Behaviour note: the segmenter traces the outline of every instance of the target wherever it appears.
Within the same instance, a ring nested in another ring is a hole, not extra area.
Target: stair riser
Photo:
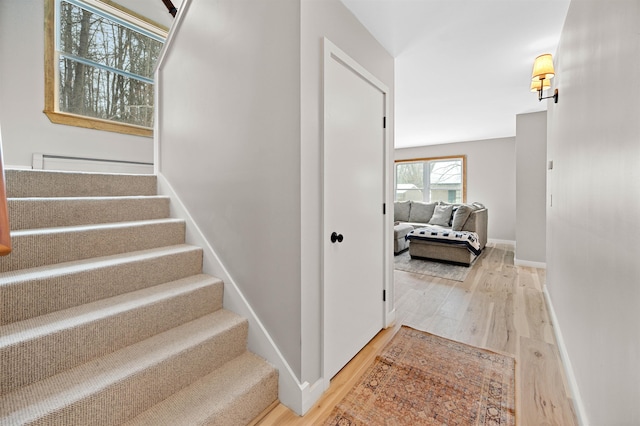
[[[9,169],[4,171],[8,198],[27,197],[73,197],[126,196],[157,195],[157,180],[155,175],[94,174],[84,173],[39,171],[33,170],[13,170]]]
[[[234,399],[233,403],[225,407],[202,423],[211,426],[244,425],[248,424],[254,419],[262,413],[264,409],[278,399],[278,377],[277,370],[274,369],[272,373],[241,395]]]
[[[57,199],[53,198],[45,199],[29,198],[25,199],[16,198],[8,200],[8,211],[11,229],[14,230],[95,224],[169,218],[169,198],[123,198],[101,199]]]
[[[263,360],[250,353],[245,353],[206,376],[187,388],[175,394],[128,422],[124,426],[173,426],[178,424],[191,425],[246,425],[258,416],[270,405],[278,399],[278,371]],[[189,405],[189,410],[183,409]]]
[[[0,394],[8,393],[18,388],[54,375],[95,358],[115,351],[210,313],[222,307],[222,282],[216,282],[188,293],[180,295],[148,305],[142,305],[130,310],[91,322],[82,324],[12,346],[0,348],[0,356],[7,371],[11,371],[12,375],[1,375],[0,380]],[[69,345],[68,342],[87,342],[92,344],[76,345]]]
[[[127,261],[113,265],[93,268],[86,266],[81,270],[71,273],[65,273],[33,279],[12,282],[8,280],[0,285],[0,326],[103,299],[201,273],[202,264],[202,249],[194,249],[169,255],[164,255],[137,261]]]
[[[242,354],[246,349],[247,323],[245,321],[225,332],[203,342],[168,359],[163,360],[144,370],[102,388],[97,389],[90,395],[81,395],[74,401],[70,401],[63,409],[41,414],[37,419],[18,413],[3,419],[11,424],[29,425],[76,424],[86,425],[99,423],[103,425],[118,425],[134,417],[205,375],[213,371],[229,360]]]
[[[139,225],[89,228],[80,230],[71,229],[64,232],[36,233],[31,233],[23,235],[15,234],[12,237],[13,250],[11,254],[0,259],[0,272],[36,267],[58,263],[116,254],[184,243],[185,227],[184,222],[172,221]]]

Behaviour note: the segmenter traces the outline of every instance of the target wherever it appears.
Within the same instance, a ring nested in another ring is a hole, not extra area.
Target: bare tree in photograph
[[[60,5],[59,28],[59,107],[61,111],[75,114],[147,127],[153,127],[153,71],[163,43],[129,27],[70,3],[62,1]]]

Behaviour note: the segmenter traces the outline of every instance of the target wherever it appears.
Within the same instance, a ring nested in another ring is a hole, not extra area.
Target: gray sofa
[[[475,232],[478,236],[478,241],[481,249],[485,247],[487,239],[488,210],[480,203],[464,204],[451,204],[439,202],[431,203],[412,201],[394,202],[394,253],[398,254],[408,249],[412,257],[432,259],[461,264],[470,265],[477,256],[463,246],[454,245],[432,241],[414,241],[410,243],[406,239],[407,234],[412,230],[428,226],[440,229],[449,229],[453,231],[466,231]]]

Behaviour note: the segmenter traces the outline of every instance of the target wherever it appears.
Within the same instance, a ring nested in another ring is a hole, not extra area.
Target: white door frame
[[[326,106],[324,100],[327,95],[326,88],[324,84],[324,76],[327,64],[331,61],[337,59],[378,89],[384,94],[384,113],[387,124],[383,131],[384,147],[383,151],[384,161],[384,183],[383,187],[386,212],[384,219],[383,253],[380,254],[383,261],[383,289],[386,294],[386,298],[382,305],[383,313],[383,322],[385,329],[395,322],[395,309],[393,283],[393,250],[392,246],[393,216],[393,148],[390,143],[389,132],[390,113],[389,104],[389,91],[388,87],[329,40],[324,37],[323,71],[322,140],[322,147],[324,153],[325,136],[324,132],[325,126]],[[329,388],[331,377],[326,377],[325,359],[326,335],[324,331],[325,325],[325,305],[324,258],[322,262],[322,318],[322,372],[325,390]],[[322,210],[321,243],[320,252],[324,255],[324,246],[329,230],[325,229],[324,210],[325,203],[323,190]],[[325,171],[325,165],[322,159],[321,170]]]

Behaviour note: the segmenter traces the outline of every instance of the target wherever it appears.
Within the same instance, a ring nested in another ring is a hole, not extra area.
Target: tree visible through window
[[[47,65],[53,74],[55,93],[52,104],[44,108],[50,112],[67,114],[151,129],[153,125],[154,92],[153,72],[164,42],[163,30],[149,31],[150,25],[142,22],[133,22],[138,18],[122,13],[116,16],[94,5],[95,2],[75,0],[49,0],[55,2],[54,25],[50,25],[53,30],[53,48],[51,63]],[[98,127],[93,123],[84,127]],[[146,28],[141,27],[138,23],[143,23]]]
[[[430,202],[439,201],[454,203],[466,202],[465,183],[465,175],[466,165],[464,156],[453,157],[410,160],[396,162],[395,168],[396,180],[396,190],[395,197],[396,201],[402,201],[409,200]]]

